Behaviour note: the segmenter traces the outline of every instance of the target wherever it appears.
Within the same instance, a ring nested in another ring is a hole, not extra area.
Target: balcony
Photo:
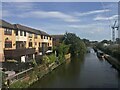
[[[32,36],[27,36],[30,38],[32,38]]]
[[[5,57],[10,58],[20,57],[21,56],[30,54],[34,54],[35,52],[35,48],[23,48],[21,49],[16,49],[8,50],[4,50],[4,53]]]

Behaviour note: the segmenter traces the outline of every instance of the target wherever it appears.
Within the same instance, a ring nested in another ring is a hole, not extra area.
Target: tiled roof
[[[19,24],[14,24],[14,28],[16,29],[23,30],[24,31],[33,33],[43,35],[50,36],[50,35],[43,31],[32,28]]]
[[[14,29],[14,26],[11,24],[3,20],[0,20],[0,27],[7,28]]]
[[[14,28],[20,30],[22,30],[28,32],[35,33],[36,34],[40,34],[40,31],[26,26],[18,24],[14,24]]]
[[[36,29],[26,26],[19,24],[14,24],[14,25],[7,22],[3,20],[0,20],[0,27],[4,27],[13,29],[18,30],[16,29],[21,30],[23,30],[24,31],[33,33],[43,35],[50,36],[50,35],[43,31]]]
[[[40,31],[41,35],[43,35],[50,36],[50,35],[43,31]]]

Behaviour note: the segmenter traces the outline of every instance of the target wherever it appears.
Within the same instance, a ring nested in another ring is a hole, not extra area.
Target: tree
[[[77,34],[71,33],[66,33],[64,36],[64,40],[63,40],[66,45],[70,45],[70,49],[69,50],[72,56],[76,55],[80,54],[79,55],[83,53],[85,53],[86,49],[85,43],[77,36],[75,35]]]
[[[105,40],[101,41],[101,43],[109,43],[109,41],[108,40]]]
[[[82,40],[85,44],[86,46],[90,46],[90,41],[87,39],[82,39]]]
[[[63,41],[58,47],[56,47],[57,56],[60,62],[62,62],[64,59],[66,54],[69,53],[69,45],[65,45]]]

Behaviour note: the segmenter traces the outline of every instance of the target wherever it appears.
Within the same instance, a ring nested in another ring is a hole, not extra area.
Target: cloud
[[[34,5],[33,3],[29,2],[3,2],[2,7],[5,11],[5,9],[9,10],[13,10],[22,11],[29,10],[33,10],[35,6]]]
[[[102,13],[112,11],[108,9],[104,9],[106,10],[98,10],[90,11],[82,13],[75,13],[75,15],[80,16],[84,16],[94,14]]]
[[[35,11],[35,6],[36,8],[35,4],[28,2],[30,3],[20,2],[12,2],[12,3],[10,2],[8,3],[4,3],[3,6],[3,14],[2,12],[4,18],[5,17],[9,17],[13,16],[11,17],[24,18],[32,18],[47,19],[45,18],[53,19],[57,19],[62,20],[66,22],[78,22],[80,21],[77,17],[70,15],[67,14],[62,12],[56,11],[44,11],[38,10],[40,11],[36,10]],[[9,3],[9,7],[8,5]]]
[[[114,15],[110,17],[97,16],[97,17],[93,19],[96,20],[100,20],[98,21],[103,20],[101,21],[106,20],[114,20],[118,19],[118,15]]]
[[[2,10],[2,17],[10,17],[14,15],[14,14],[7,10]]]
[[[72,28],[74,30],[79,30],[79,31],[87,34],[91,34],[94,35],[92,34],[96,35],[98,33],[102,33],[107,30],[108,30],[108,28],[106,23],[94,23],[90,24],[86,24],[82,25],[78,24],[80,25],[72,24],[73,25],[68,25],[68,27]],[[106,27],[107,29],[105,29]]]
[[[80,20],[73,16],[69,15],[66,14],[58,11],[48,11],[50,12],[44,11],[30,11],[32,12],[23,13],[20,15],[18,15],[19,17],[24,18],[54,18],[63,20],[67,22],[79,22]]]
[[[97,40],[110,39],[110,34],[111,32],[107,26],[107,24],[105,23],[94,23],[90,24],[91,23],[88,24],[84,25],[86,24],[80,25],[81,24],[77,25],[73,24],[74,25],[68,25],[68,27],[69,27],[77,34],[82,38],[86,38],[92,40]]]
[[[35,4],[31,3],[26,2],[28,3],[24,2],[6,2],[8,3],[4,2],[2,5],[2,10],[1,8],[2,16],[3,17],[14,17],[18,16],[18,15],[23,13],[24,12],[32,11],[34,7],[34,5]]]
[[[118,2],[113,2],[115,3],[111,2],[113,3],[102,3],[102,5],[103,5],[105,9],[118,9]]]
[[[34,4],[32,3],[26,2],[28,3],[22,2],[17,2],[15,3],[10,3],[13,5],[14,4],[14,8],[17,8],[17,10],[25,10],[30,9],[30,10],[34,8]]]
[[[77,28],[86,28],[95,27],[99,27],[97,26],[102,27],[103,25],[103,27],[109,24],[103,23],[95,23],[97,22],[89,24],[85,24],[81,25],[77,24],[68,25],[68,27]]]

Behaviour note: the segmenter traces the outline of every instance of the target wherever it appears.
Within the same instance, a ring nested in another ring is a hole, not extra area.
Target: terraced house
[[[0,60],[2,61],[15,59],[14,60],[25,62],[28,61],[35,59],[35,56],[41,54],[45,54],[49,49],[51,52],[52,48],[52,39],[50,35],[42,31],[32,28],[22,25],[18,24],[14,24],[14,25],[7,22],[3,20],[0,21],[2,23],[0,29],[1,29],[0,32],[0,46],[2,46],[2,48],[0,48]]]
[[[14,26],[13,25],[7,22],[2,20],[1,22],[0,20],[0,61],[4,61],[5,60],[4,55],[4,51],[5,51],[9,50],[7,51],[14,50],[16,48],[15,43],[16,37],[15,39],[15,35],[14,31],[15,33]],[[12,53],[8,54],[11,55],[11,54]]]

